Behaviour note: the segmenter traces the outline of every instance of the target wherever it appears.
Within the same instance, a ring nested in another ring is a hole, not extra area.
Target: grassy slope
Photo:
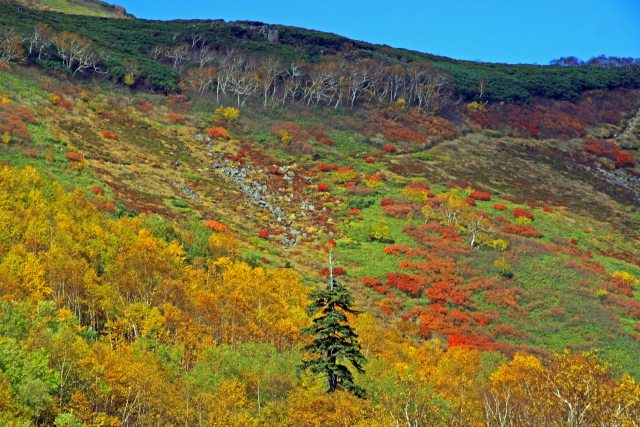
[[[606,277],[576,270],[572,256],[540,246],[544,243],[568,246],[567,240],[576,237],[582,250],[591,249],[608,272],[624,270],[640,277],[640,267],[597,254],[599,249],[613,247],[624,252],[637,252],[638,214],[599,189],[596,182],[571,169],[569,161],[548,148],[544,156],[526,155],[527,147],[542,149],[550,143],[500,138],[476,146],[463,139],[444,142],[429,150],[425,161],[408,155],[387,156],[372,166],[354,156],[377,148],[348,124],[360,118],[334,111],[307,113],[287,110],[266,112],[254,107],[243,111],[242,124],[231,131],[238,139],[208,147],[193,137],[210,125],[207,120],[213,107],[208,101],[199,101],[185,111],[189,115],[185,123],[171,124],[165,114],[176,107],[165,97],[131,92],[103,84],[74,84],[46,76],[37,70],[20,68],[0,72],[0,92],[37,112],[39,122],[29,127],[34,140],[27,145],[12,145],[0,147],[0,160],[13,165],[31,164],[67,185],[89,191],[90,186],[107,184],[110,196],[131,210],[155,212],[177,220],[216,218],[230,225],[246,241],[245,256],[265,257],[282,266],[288,260],[312,283],[322,263],[317,256],[317,244],[329,237],[322,227],[289,252],[279,245],[256,238],[256,232],[274,219],[250,203],[231,182],[217,174],[212,166],[218,153],[234,153],[243,144],[280,163],[299,162],[310,172],[317,161],[354,165],[361,173],[386,172],[391,179],[374,194],[375,205],[362,210],[362,221],[353,221],[345,216],[351,195],[334,184],[331,196],[316,196],[311,184],[306,196],[316,204],[330,206],[341,238],[338,248],[339,261],[350,273],[349,283],[355,286],[363,307],[374,306],[379,297],[357,286],[359,276],[384,277],[389,271],[397,271],[398,258],[383,254],[384,244],[366,239],[368,227],[383,221],[390,227],[393,240],[415,247],[415,242],[401,231],[407,221],[384,217],[378,201],[385,197],[401,198],[401,189],[412,179],[426,179],[437,193],[445,190],[444,183],[457,180],[471,181],[499,195],[536,203],[540,190],[560,196],[551,204],[568,206],[547,214],[536,209],[535,226],[545,234],[541,242],[512,237],[509,252],[515,255],[513,284],[524,291],[519,310],[513,311],[484,302],[482,292],[474,295],[478,308],[496,310],[502,322],[521,330],[521,336],[497,340],[547,350],[600,348],[605,357],[623,369],[640,375],[632,356],[640,350],[640,343],[634,338],[639,320],[623,316],[614,305],[600,303],[594,294]],[[325,124],[337,145],[328,148],[312,142],[318,160],[288,154],[270,130],[274,122],[294,119],[304,124]],[[497,276],[492,264],[497,255],[491,250],[481,249],[464,261],[488,278]],[[80,151],[88,160],[89,168],[70,170],[64,157],[67,151]],[[71,112],[49,102],[52,92],[61,91],[74,106]],[[317,225],[292,204],[289,211],[298,214],[295,225],[304,230]],[[405,310],[428,302],[399,295]],[[510,209],[521,204],[497,198],[491,202],[479,202],[480,207],[489,211],[493,201],[504,202]],[[106,140],[99,135],[104,129],[118,133],[119,140]],[[134,107],[143,101],[153,104],[153,111],[143,113]],[[185,193],[180,187],[187,186],[199,195],[198,200]],[[25,156],[26,148],[36,149],[38,156]],[[54,161],[44,159],[45,152],[53,150]],[[332,180],[332,174],[315,179]],[[511,179],[517,169],[520,179]],[[421,223],[419,217],[409,222]]]
[[[127,17],[113,7],[113,6],[98,0],[17,0],[16,2],[30,8],[39,9],[73,15],[80,15],[96,17],[115,18],[120,18]]]

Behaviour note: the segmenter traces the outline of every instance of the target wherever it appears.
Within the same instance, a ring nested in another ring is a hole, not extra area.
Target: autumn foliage
[[[9,135],[12,140],[26,142],[30,141],[31,137],[27,128],[26,125],[34,123],[36,122],[35,116],[32,111],[22,106],[9,102],[4,103],[0,103],[0,135],[4,134]]]
[[[229,138],[230,137],[230,133],[224,128],[220,127],[211,127],[208,132],[209,137],[214,140],[224,140]]]
[[[118,134],[111,131],[106,131],[106,130],[101,133],[102,138],[106,139],[117,140],[119,139],[119,135]]]
[[[527,218],[531,220],[535,219],[534,218],[532,213],[525,209],[521,208],[517,208],[512,211],[512,216],[517,217],[515,218],[522,217]]]
[[[226,225],[218,221],[214,220],[205,220],[204,223],[205,227],[214,232],[221,232],[227,229]]]
[[[507,233],[520,235],[528,237],[541,237],[542,233],[530,225],[514,224],[508,224],[502,229]]]

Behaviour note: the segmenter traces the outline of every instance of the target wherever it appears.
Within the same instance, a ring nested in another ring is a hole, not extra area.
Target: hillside
[[[325,57],[342,54],[351,58],[379,60],[388,65],[428,62],[438,71],[448,74],[456,93],[467,100],[510,101],[525,101],[537,96],[574,100],[586,89],[612,89],[618,87],[640,87],[637,64],[602,59],[597,66],[585,66],[573,67],[493,64],[462,61],[411,51],[355,41],[336,35],[298,28],[254,22],[187,21],[108,20],[91,16],[66,15],[39,10],[26,10],[6,2],[0,4],[0,28],[10,28],[25,35],[39,22],[49,25],[56,32],[67,31],[75,33],[92,42],[94,51],[101,53],[108,77],[121,83],[134,64],[137,83],[162,91],[176,91],[179,78],[178,72],[185,66],[184,62],[191,49],[195,55],[203,45],[215,51],[236,48],[249,55],[259,58],[274,56],[286,61],[318,63]],[[56,67],[47,61],[42,65]],[[162,51],[153,50],[160,46]]]
[[[74,15],[80,15],[100,17],[119,18],[131,18],[132,16],[128,14],[124,8],[112,5],[108,3],[98,0],[24,0],[10,1],[4,0],[0,3],[17,4],[30,9],[50,11]]]
[[[640,74],[635,64],[570,67],[471,63],[359,42],[315,31],[246,22],[121,20],[62,14],[1,3],[0,24],[4,29],[0,78],[0,423],[12,425],[380,425],[500,425],[500,411],[509,406],[509,425],[559,425],[581,410],[582,425],[633,425],[640,422],[640,370],[635,357],[640,351],[640,127]],[[328,282],[327,241],[333,245],[334,274],[351,290],[360,313],[349,317],[369,362],[355,380],[367,390],[366,401],[342,391],[326,395],[322,378],[297,372],[310,338],[300,332],[314,320],[305,311],[312,293]],[[72,41],[83,48],[91,65],[67,57],[64,49]],[[169,52],[182,54],[175,68]]]

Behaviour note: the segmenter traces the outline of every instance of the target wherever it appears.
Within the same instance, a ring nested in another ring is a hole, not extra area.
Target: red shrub
[[[617,150],[614,153],[615,168],[633,167],[635,164],[635,159],[632,153],[627,151]]]
[[[549,206],[544,205],[542,209],[544,212],[551,213],[553,212],[553,209]]]
[[[468,205],[474,207],[472,206],[476,206],[476,203],[474,199],[472,198],[469,198],[465,199],[465,201]]]
[[[335,145],[335,141],[325,133],[325,130],[321,127],[313,127],[309,129],[309,133],[320,143],[327,146],[331,146]]]
[[[497,210],[503,211],[507,209],[507,206],[503,204],[501,204],[495,203],[494,205],[493,203],[493,208]]]
[[[111,131],[102,131],[101,134],[104,139],[118,140],[119,139],[119,135]]]
[[[270,264],[271,262],[267,259],[263,257],[262,259],[261,257],[261,262],[266,265]]]
[[[365,160],[364,158],[365,163],[369,163],[370,164],[375,162],[375,159],[372,157],[367,156],[366,158],[365,156]]]
[[[25,124],[36,122],[35,115],[27,108],[12,103],[0,104],[0,135],[7,133],[14,139],[19,139],[25,142],[30,140],[30,134]]]
[[[394,145],[390,144],[387,144],[382,147],[382,148],[385,152],[389,153],[393,153],[396,152],[396,148]]]
[[[359,209],[355,208],[353,209],[351,209],[348,213],[348,215],[353,216],[357,216],[361,213]]]
[[[380,200],[380,206],[386,207],[387,206],[394,205],[395,202],[394,199],[389,198],[385,198]]]
[[[427,277],[417,274],[393,273],[387,273],[387,285],[401,290],[414,296],[418,296],[427,284]]]
[[[342,276],[346,275],[346,271],[344,268],[340,267],[334,267],[333,269],[333,273],[334,277]],[[329,269],[325,267],[321,271],[320,269],[320,274],[325,277],[329,277]]]
[[[502,229],[507,233],[520,235],[528,237],[541,237],[542,233],[537,230],[533,227],[529,225],[509,224]]]
[[[456,333],[448,336],[447,341],[448,347],[458,347],[460,346],[474,348],[483,350],[492,349],[495,345],[491,341],[491,340],[485,337],[463,334]]]
[[[227,139],[231,136],[230,135],[229,131],[222,127],[211,127],[208,132],[210,138],[214,140],[222,140]]]
[[[328,184],[324,182],[320,182],[318,185],[318,191],[323,192],[328,192],[329,190],[329,186]]]
[[[512,215],[515,217],[524,217],[528,218],[532,220],[534,219],[533,214],[525,209],[521,208],[517,208],[512,211]]]
[[[336,164],[319,163],[317,166],[316,166],[318,170],[322,172],[337,171],[339,168],[340,167]]]
[[[368,287],[372,289],[377,293],[383,295],[387,293],[388,292],[388,288],[387,287],[383,285],[381,280],[377,278],[367,277],[363,277],[361,280],[362,285],[366,287]]]
[[[99,186],[95,186],[91,188],[91,192],[96,195],[99,196],[103,196],[105,193],[105,189]]]
[[[618,148],[616,144],[610,141],[602,140],[598,140],[591,138],[583,145],[585,150],[595,155],[600,156],[609,156],[613,155]]]
[[[491,197],[490,193],[481,191],[475,191],[469,196],[473,199],[480,201],[490,201]]]
[[[268,230],[264,229],[262,229],[257,233],[258,237],[259,237],[263,239],[268,239],[270,234]]]
[[[413,214],[413,209],[411,205],[399,204],[401,205],[390,205],[384,206],[383,210],[385,214],[395,218],[403,219],[407,219],[412,212]]]

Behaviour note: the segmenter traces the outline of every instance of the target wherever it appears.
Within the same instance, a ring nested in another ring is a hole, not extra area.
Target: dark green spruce
[[[301,371],[308,370],[317,375],[326,376],[328,387],[326,392],[331,393],[337,390],[345,390],[361,398],[365,398],[365,389],[355,384],[352,372],[343,362],[349,362],[352,367],[360,373],[364,372],[363,366],[367,361],[362,353],[357,334],[349,324],[345,313],[358,314],[353,308],[354,299],[348,288],[333,277],[332,258],[332,247],[329,251],[329,283],[327,287],[314,291],[311,296],[313,301],[307,308],[308,314],[314,318],[312,325],[302,330],[304,334],[314,337],[313,342],[303,348],[310,357],[304,360],[300,366]]]

